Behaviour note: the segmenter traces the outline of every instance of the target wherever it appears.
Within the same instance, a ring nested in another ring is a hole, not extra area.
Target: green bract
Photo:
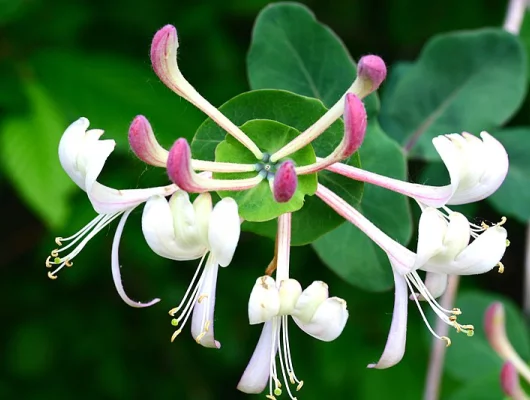
[[[280,122],[301,132],[309,127],[325,113],[326,109],[321,101],[281,90],[259,90],[240,94],[221,106],[220,110],[237,125],[242,126],[248,121],[258,119],[265,119]],[[293,214],[292,227],[292,245],[301,245],[309,243],[343,223],[343,219],[316,197],[312,196],[305,199],[304,207]],[[227,133],[211,120],[206,120],[198,129],[191,144],[192,152],[195,158],[206,160],[214,160],[215,147],[224,140]],[[319,180],[354,206],[358,206],[362,197],[363,183],[324,171],[317,174]],[[342,120],[338,120],[334,123],[316,140],[311,144],[317,156],[324,157],[333,151],[342,139],[344,128]],[[271,220],[267,222],[247,222],[243,224],[243,229],[274,238],[276,231],[276,221]],[[358,167],[360,163],[358,154],[354,154],[347,162]]]
[[[240,192],[223,191],[218,193],[222,197],[229,196],[234,198],[238,204],[240,216],[246,220],[259,222],[273,219],[284,213],[297,211],[304,205],[304,195],[313,195],[317,188],[317,178],[315,173],[302,176],[299,176],[297,189],[292,199],[285,203],[279,203],[274,200],[267,178],[252,189]],[[274,153],[297,136],[299,131],[284,124],[269,120],[252,120],[245,123],[241,128],[263,152],[270,154]],[[254,164],[258,161],[251,152],[231,136],[227,135],[226,139],[217,146],[215,153],[215,159],[219,162],[246,163]],[[287,157],[297,166],[307,165],[316,162],[316,157],[312,147],[308,145]],[[234,179],[249,178],[255,176],[258,172],[248,172],[244,173],[218,173],[213,176],[219,179]],[[283,160],[279,160],[270,172],[274,173],[275,169]]]

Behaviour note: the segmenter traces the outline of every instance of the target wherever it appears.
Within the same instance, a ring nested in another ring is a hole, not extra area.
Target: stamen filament
[[[181,308],[187,298],[189,294],[189,293],[194,285],[194,283],[198,276],[202,268],[202,265],[206,255],[206,252],[201,258],[201,259],[192,279],[179,305],[176,307],[170,310],[169,313],[173,317],[177,311]]]

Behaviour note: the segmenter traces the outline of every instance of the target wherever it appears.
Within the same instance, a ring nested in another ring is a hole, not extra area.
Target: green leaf
[[[445,371],[454,378],[463,381],[477,379],[500,371],[502,364],[502,359],[496,354],[487,341],[483,327],[484,314],[488,306],[496,301],[501,301],[505,307],[506,315],[506,330],[510,341],[521,357],[527,361],[530,357],[530,337],[529,332],[517,307],[509,300],[503,298],[496,294],[474,291],[463,293],[458,297],[455,306],[461,309],[462,315],[458,316],[458,321],[462,324],[472,324],[476,328],[474,337],[468,337],[451,329],[450,336],[452,343],[446,354]]]
[[[239,126],[250,120],[257,119],[266,119],[276,121],[301,131],[309,127],[327,111],[324,105],[318,100],[302,96],[282,90],[259,90],[241,94],[228,101],[219,108],[226,116]],[[296,246],[310,243],[325,233],[339,226],[344,220],[319,199],[313,196],[307,198],[303,208],[293,214],[291,244]],[[206,160],[214,160],[214,152],[217,145],[224,140],[226,132],[211,120],[207,120],[199,127],[191,144],[192,151],[194,158]],[[340,176],[332,176],[329,172],[318,173],[320,180],[354,206],[358,205],[362,196],[362,183]],[[343,122],[339,119],[324,133],[312,143],[316,156],[325,157],[340,143],[343,135]],[[265,236],[274,238],[276,231],[276,221],[258,223],[244,222],[243,229]],[[347,163],[356,166],[360,165],[358,154],[354,154]]]
[[[464,385],[452,394],[449,398],[449,400],[467,400],[471,399],[490,400],[502,400],[504,397],[500,382],[500,373],[501,369],[500,367],[495,371],[470,381],[466,381]]]
[[[88,117],[92,127],[104,129],[107,136],[117,141],[116,151],[128,152],[127,132],[132,119],[139,114],[145,115],[150,121],[161,144],[170,147],[177,136],[191,138],[194,131],[204,118],[200,111],[165,87],[146,64],[136,64],[128,60],[110,56],[84,55],[73,53],[48,52],[36,54],[31,63],[39,80],[58,104],[70,122],[82,116]]]
[[[62,115],[45,90],[34,82],[25,82],[25,89],[31,112],[29,116],[6,119],[0,130],[0,158],[1,166],[20,196],[50,228],[57,229],[64,224],[69,210],[68,199],[75,185],[62,169],[57,153],[60,138],[67,125]]]
[[[392,96],[384,103],[381,112],[381,122],[384,129],[416,157],[436,160],[438,156],[431,142],[432,138],[441,134],[466,131],[477,133],[483,130],[492,130],[503,124],[512,116],[522,103],[526,90],[526,57],[520,40],[511,34],[499,29],[483,29],[474,31],[451,33],[437,36],[427,43],[418,60],[398,83]]]
[[[519,127],[517,128],[509,128],[495,133],[495,136],[505,147],[510,159],[510,165],[507,177],[501,186],[492,196],[488,197],[488,201],[503,215],[512,216],[524,223],[530,221],[530,159],[528,156],[528,149],[530,145],[530,127]]]
[[[328,27],[317,21],[314,15],[306,6],[295,3],[275,3],[264,8],[257,18],[253,31],[251,46],[247,58],[247,62],[250,85],[252,89],[264,89],[271,88],[288,90],[303,95],[320,99],[329,108],[341,97],[354,81],[356,74],[356,66],[340,38]],[[377,95],[368,96],[365,102],[369,115],[378,110],[379,106]]]
[[[267,178],[252,189],[240,192],[222,191],[218,192],[221,197],[233,197],[239,205],[239,215],[247,221],[261,222],[273,219],[284,213],[295,212],[303,207],[305,195],[313,195],[317,188],[317,174],[299,175],[297,189],[292,199],[285,203],[279,203],[274,200]],[[299,135],[299,131],[283,124],[268,120],[253,120],[245,123],[241,128],[260,149],[268,154],[272,154],[281,148]],[[246,164],[256,164],[256,158],[248,149],[230,135],[227,135],[226,140],[220,143],[216,149],[216,161]],[[297,166],[309,165],[317,161],[313,148],[309,145],[288,156]],[[249,172],[245,173],[221,173],[215,174],[215,178],[224,179],[242,179],[255,177],[258,172]],[[280,159],[276,166],[285,160]]]
[[[342,278],[351,284],[367,290],[378,291],[385,290],[393,285],[393,278],[390,265],[386,254],[362,232],[356,227],[349,223],[345,223],[317,240],[313,245],[316,251],[325,264]],[[412,222],[408,200],[403,196],[386,189],[371,185],[365,185],[363,200],[359,210],[378,227],[391,237],[404,245],[409,242],[412,232]],[[361,149],[363,158],[363,168],[370,171],[406,181],[407,172],[405,157],[400,147],[382,131],[378,123],[373,120],[368,127],[365,139]]]

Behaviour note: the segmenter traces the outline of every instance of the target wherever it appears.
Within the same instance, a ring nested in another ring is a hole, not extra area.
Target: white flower
[[[220,343],[214,339],[213,322],[218,265],[225,267],[231,262],[240,234],[240,221],[236,202],[231,198],[224,198],[212,208],[212,201],[209,193],[200,194],[192,205],[186,192],[178,191],[167,201],[164,197],[155,196],[147,201],[142,218],[142,228],[146,241],[153,251],[163,257],[176,260],[202,259],[180,304],[169,312],[172,317],[179,313],[172,321],[173,326],[184,326],[193,312],[191,327],[192,335],[197,342],[206,347],[220,348]],[[182,332],[181,327],[172,335],[172,341]],[[206,264],[203,269],[203,263],[207,256]]]
[[[48,276],[52,279],[56,279],[58,273],[62,268],[71,266],[73,260],[90,240],[94,236],[122,214],[113,244],[113,279],[119,293],[123,300],[128,304],[135,307],[141,307],[151,305],[160,300],[156,299],[146,304],[139,303],[129,299],[123,290],[121,283],[118,256],[119,241],[126,220],[132,210],[152,196],[159,195],[170,195],[178,189],[175,185],[145,189],[117,190],[98,183],[97,179],[108,157],[115,147],[115,140],[99,140],[104,131],[98,129],[88,130],[89,122],[87,118],[80,118],[68,127],[62,137],[59,146],[59,156],[62,167],[75,183],[86,192],[98,216],[75,234],[66,238],[60,237],[56,238],[56,242],[59,247],[51,252],[51,256],[46,259],[46,266],[50,268],[56,266],[55,270],[49,272]]]
[[[324,282],[316,281],[303,291],[300,284],[294,279],[289,278],[289,255],[291,214],[284,214],[279,217],[278,230],[278,246],[276,280],[267,275],[257,279],[250,296],[248,310],[250,324],[265,323],[258,343],[250,361],[238,384],[238,389],[246,393],[261,393],[269,383],[269,393],[266,397],[273,400],[282,393],[283,386],[291,399],[295,399],[289,384],[295,385],[298,392],[304,383],[296,376],[291,356],[288,329],[288,316],[291,316],[297,325],[308,334],[322,341],[331,341],[337,338],[343,330],[348,318],[348,313],[345,300],[335,297],[328,297],[328,287]],[[278,354],[280,369],[278,370],[276,359]]]

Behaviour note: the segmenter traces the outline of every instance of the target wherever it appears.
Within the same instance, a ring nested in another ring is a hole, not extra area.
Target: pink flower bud
[[[518,373],[514,365],[510,361],[506,361],[503,365],[501,370],[500,377],[501,386],[504,393],[512,398],[522,391],[521,390]]]
[[[186,139],[180,138],[173,145],[169,152],[167,163],[167,170],[169,178],[181,189],[187,192],[203,192],[208,191],[196,183],[194,177],[195,174],[191,167],[191,152],[190,147]]]
[[[495,351],[500,354],[504,354],[504,343],[507,339],[505,327],[505,314],[503,305],[499,302],[495,302],[489,306],[485,313],[484,320],[484,328],[486,336],[490,344]]]
[[[371,88],[370,92],[377,90],[386,77],[387,71],[386,66],[384,62],[379,56],[373,55],[368,55],[362,57],[359,61],[357,67],[357,73],[358,77],[371,83]]]
[[[139,159],[150,165],[161,167],[165,167],[168,155],[168,151],[160,146],[148,121],[144,116],[140,115],[135,117],[130,126],[128,136],[130,146],[132,150]]]
[[[352,155],[362,145],[365,135],[367,124],[367,115],[362,101],[353,93],[347,93],[345,100],[344,116],[345,130],[342,146],[341,158],[346,158]]]
[[[180,87],[180,81],[184,79],[181,74],[177,64],[177,51],[179,44],[176,28],[171,25],[166,25],[156,33],[152,41],[150,56],[153,68],[158,77],[171,89],[181,96],[185,97]]]
[[[294,165],[292,161],[289,160],[282,163],[278,169],[275,174],[273,185],[273,192],[274,198],[277,202],[281,203],[288,202],[293,196],[296,190],[298,181]]]

